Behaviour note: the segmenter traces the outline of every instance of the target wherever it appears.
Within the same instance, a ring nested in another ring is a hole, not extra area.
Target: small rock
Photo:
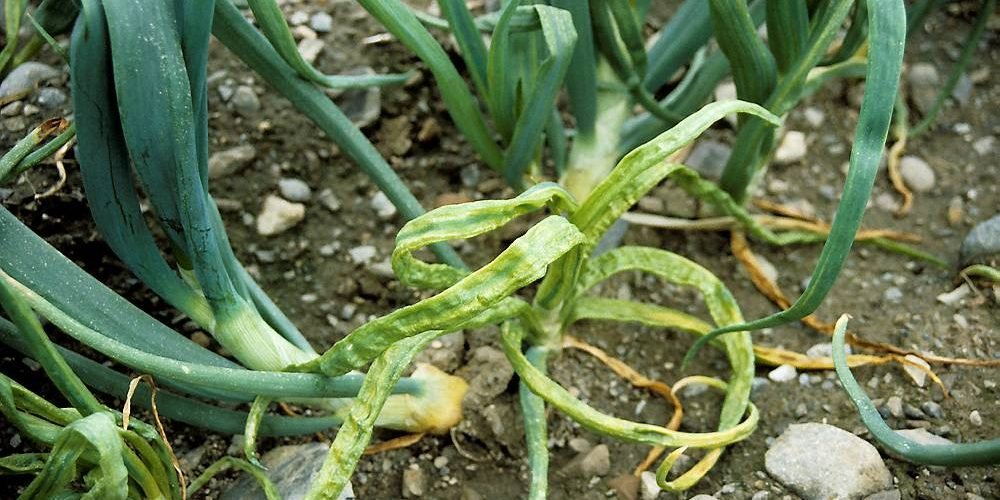
[[[808,423],[804,424],[792,424],[770,447],[765,455],[765,465],[768,472],[784,485],[807,499],[856,498],[886,490],[892,487],[892,477],[874,446],[851,433],[827,424]]]
[[[574,438],[570,439],[568,444],[570,448],[579,454],[585,453],[591,450],[593,446],[591,442],[585,438],[579,437]]]
[[[950,199],[949,202],[946,215],[949,226],[956,226],[961,225],[964,214],[964,199],[960,196],[955,196]]]
[[[330,188],[325,188],[319,193],[318,197],[319,203],[332,212],[338,212],[341,208],[341,204],[339,200]]]
[[[929,432],[925,429],[921,428],[912,429],[896,430],[896,433],[904,437],[920,444],[931,445],[943,445],[952,444],[952,441]]]
[[[403,156],[408,152],[412,145],[411,133],[412,127],[409,116],[400,116],[384,120],[379,134],[383,139],[381,146],[390,156]]]
[[[684,164],[697,171],[702,177],[710,179],[719,179],[732,152],[731,147],[723,143],[709,140],[704,140],[697,143],[692,150],[685,161]]]
[[[506,357],[501,351],[489,346],[481,346],[473,351],[471,358],[459,372],[460,376],[468,381],[468,389],[463,399],[463,408],[480,408],[485,406],[495,398],[506,390],[514,374],[513,369]]]
[[[19,132],[24,130],[28,128],[28,123],[23,116],[16,116],[7,119],[3,121],[4,127],[7,130],[11,132]]]
[[[961,284],[953,290],[949,292],[942,293],[936,296],[936,300],[946,305],[952,305],[958,302],[971,293],[971,289],[966,282]]]
[[[774,160],[775,164],[784,165],[795,163],[804,159],[807,153],[806,137],[804,133],[797,131],[788,131],[784,136],[775,153]]]
[[[211,343],[211,337],[205,333],[201,331],[196,331],[191,335],[190,339],[195,343],[204,348],[208,348]]]
[[[351,259],[355,264],[363,265],[368,263],[376,256],[376,250],[374,246],[368,245],[362,245],[349,249],[348,252]]]
[[[402,486],[402,496],[406,498],[422,497],[426,491],[426,477],[419,465],[414,464],[403,471]]]
[[[0,111],[0,116],[7,117],[11,117],[21,115],[24,107],[23,101],[18,100],[4,106]]]
[[[920,387],[924,387],[928,372],[930,368],[929,364],[921,358],[912,354],[909,354],[904,357],[905,360],[925,368],[925,370],[904,363],[903,368],[906,374]]]
[[[38,114],[41,110],[37,106],[30,104],[25,104],[23,110],[23,115],[28,117]]]
[[[29,94],[34,90],[39,83],[49,80],[57,78],[61,75],[60,71],[50,66],[40,63],[32,61],[28,61],[14,68],[0,84],[0,101],[7,101],[19,98]]]
[[[234,87],[232,85],[225,83],[219,85],[217,90],[219,93],[220,97],[224,102],[228,102],[232,97],[235,91]]]
[[[310,18],[309,25],[313,30],[319,33],[327,33],[333,30],[333,18],[328,14],[324,12],[320,12],[315,14]]]
[[[462,360],[465,344],[465,337],[463,331],[460,330],[440,337],[435,340],[415,358],[415,363],[427,363],[433,365],[443,371],[447,372],[451,372],[458,368]]]
[[[293,227],[303,220],[305,215],[305,206],[299,203],[292,203],[273,195],[269,195],[266,199],[260,213],[257,218],[256,227],[258,234],[265,236],[269,236],[279,234]]]
[[[934,172],[931,168],[923,159],[910,155],[906,155],[900,161],[900,174],[907,186],[917,192],[926,192],[933,188],[935,184],[935,176]]]
[[[806,121],[814,128],[818,128],[823,125],[825,118],[825,113],[821,110],[817,108],[811,106],[804,109],[803,114]]]
[[[787,364],[783,364],[768,373],[768,378],[774,382],[788,382],[797,378],[797,372],[794,366]]]
[[[417,139],[419,142],[424,143],[432,140],[440,134],[441,128],[436,119],[429,117],[422,122],[417,135]]]
[[[862,500],[901,500],[901,494],[900,490],[896,489],[884,491],[867,496]]]
[[[301,180],[296,178],[283,178],[278,181],[279,190],[282,196],[289,201],[298,202],[305,202],[309,200],[312,194],[311,189],[308,184]]]
[[[932,64],[926,63],[918,63],[911,65],[907,73],[907,79],[911,88],[911,96],[917,108],[924,114],[931,110],[935,102],[940,84],[940,78],[936,69]]]
[[[585,477],[599,476],[603,476],[607,475],[610,469],[610,457],[608,448],[605,444],[600,444],[591,449],[583,458],[580,464],[581,471]]]
[[[337,99],[337,103],[348,118],[359,128],[363,128],[375,122],[380,117],[381,109],[381,92],[379,87],[374,86],[369,88],[351,89],[343,92]],[[345,72],[346,75],[373,75],[377,73],[371,67],[362,67]]]
[[[900,207],[899,202],[891,194],[883,192],[879,194],[875,197],[874,203],[877,208],[886,212],[895,213]]]
[[[887,301],[891,303],[898,303],[902,301],[903,297],[903,293],[901,289],[897,287],[893,286],[886,289],[882,297]]]
[[[308,27],[303,25],[293,27],[292,32],[293,38],[296,40],[315,39],[319,37],[316,32]]]
[[[981,416],[978,410],[973,410],[969,415],[969,419],[972,424],[977,427],[982,425],[983,421]]]
[[[903,404],[901,398],[898,396],[892,396],[886,401],[886,406],[893,417],[899,418],[903,418]]]
[[[302,58],[307,62],[311,64],[315,63],[319,55],[325,49],[325,41],[318,38],[304,38],[297,44],[297,49]]]
[[[973,87],[973,82],[968,74],[963,73],[960,76],[950,96],[957,101],[960,106],[964,106],[969,103],[972,95]]]
[[[940,404],[932,401],[926,401],[921,406],[922,411],[927,415],[932,418],[943,418],[943,410]]]
[[[657,483],[655,473],[648,471],[642,472],[640,477],[641,487],[641,495],[643,500],[655,500],[662,490]]]
[[[394,217],[397,213],[397,209],[383,192],[379,191],[370,199],[370,206],[375,210],[378,217],[383,220],[388,220]]]
[[[310,16],[306,12],[301,10],[297,10],[292,13],[289,17],[288,21],[291,25],[295,26],[302,25],[310,21]]]
[[[623,500],[638,500],[641,479],[631,474],[623,474],[608,481],[608,486],[615,491],[618,499]]]
[[[705,494],[700,494],[692,497],[688,500],[718,500],[716,496]]]
[[[763,491],[758,491],[753,494],[751,498],[751,500],[765,500],[769,499],[770,495],[770,492],[761,490]]]
[[[475,188],[478,184],[480,180],[480,171],[478,165],[474,164],[469,164],[461,169],[460,174],[461,181],[464,187],[469,188]]]
[[[968,234],[963,241],[960,250],[960,261],[963,266],[967,265],[978,258],[1000,253],[1000,213],[985,221],[976,225]]]
[[[995,137],[991,136],[985,136],[974,141],[972,145],[977,154],[981,156],[985,156],[993,152],[995,145],[996,141]]]
[[[314,479],[319,472],[329,452],[329,445],[321,443],[309,443],[298,445],[280,446],[266,453],[261,460],[266,469],[266,474],[274,481],[280,497],[286,500],[300,500],[304,499]],[[258,484],[249,474],[244,473],[220,496],[221,500],[262,500],[266,497]],[[352,485],[348,483],[336,500],[353,500],[355,497]]]
[[[245,85],[241,85],[235,89],[230,102],[237,113],[247,117],[255,115],[260,109],[260,103],[256,94],[252,88]]]
[[[920,409],[912,405],[908,404],[903,404],[903,412],[907,419],[914,420],[922,420],[928,417]]]

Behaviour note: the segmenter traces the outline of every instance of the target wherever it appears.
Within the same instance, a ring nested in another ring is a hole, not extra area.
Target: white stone
[[[363,245],[357,247],[351,248],[348,252],[353,262],[357,264],[366,264],[374,258],[376,254],[376,250],[374,246],[368,245]]]
[[[926,192],[933,188],[935,184],[935,176],[934,172],[928,164],[922,159],[918,157],[909,155],[903,157],[900,161],[900,174],[908,187],[917,192]]]
[[[316,38],[304,38],[298,45],[298,50],[303,59],[307,62],[311,64],[315,62],[321,52],[325,47],[325,43],[322,39]]]
[[[379,191],[371,198],[370,203],[371,207],[375,210],[378,217],[384,220],[390,219],[396,215],[397,209],[383,192]]]
[[[825,118],[825,113],[821,110],[817,108],[811,106],[804,109],[803,114],[806,121],[814,128],[818,128],[823,125]]]
[[[283,178],[278,181],[279,190],[282,196],[289,201],[298,202],[304,202],[309,200],[312,194],[311,189],[308,184],[301,180],[296,178]]]
[[[903,368],[906,374],[920,387],[924,387],[928,372],[930,368],[929,364],[921,358],[912,354],[909,354],[904,357],[905,360],[925,368],[925,370],[904,363]]]
[[[797,371],[794,366],[787,364],[782,364],[768,373],[768,378],[774,382],[788,382],[797,378]]]
[[[807,151],[806,138],[804,133],[792,130],[787,132],[782,139],[775,153],[774,162],[779,165],[786,165],[800,161],[805,158]]]
[[[268,236],[279,234],[293,227],[303,220],[305,215],[305,206],[299,203],[293,203],[285,200],[277,196],[270,195],[266,198],[260,213],[257,218],[256,223],[257,232],[261,235]]]
[[[643,471],[640,477],[641,485],[641,496],[643,500],[655,500],[658,496],[662,489],[658,486],[655,473],[651,471]]]

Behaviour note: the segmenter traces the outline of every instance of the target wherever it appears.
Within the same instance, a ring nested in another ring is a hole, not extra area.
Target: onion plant
[[[85,190],[97,227],[113,251],[153,291],[212,335],[240,364],[199,347],[114,294],[41,240],[5,209],[0,209],[0,280],[54,326],[98,352],[165,385],[163,415],[222,432],[247,432],[247,456],[253,461],[255,436],[307,433],[339,424],[340,428],[309,498],[333,498],[345,486],[376,425],[417,432],[446,430],[458,420],[465,382],[425,366],[402,378],[417,353],[437,337],[461,329],[498,324],[504,351],[518,375],[532,475],[530,497],[543,498],[547,490],[546,404],[556,408],[589,430],[629,442],[675,448],[658,468],[658,483],[670,491],[690,488],[718,461],[725,447],[751,434],[759,415],[748,399],[755,355],[748,331],[801,318],[814,310],[832,286],[857,233],[885,141],[897,89],[906,24],[902,0],[758,1],[687,0],[651,45],[642,37],[649,1],[595,0],[506,1],[498,15],[474,18],[463,0],[438,0],[443,20],[412,11],[402,0],[358,0],[360,4],[428,66],[455,125],[481,160],[520,192],[512,199],[478,201],[424,212],[405,185],[321,88],[398,83],[404,75],[356,78],[323,75],[300,58],[275,0],[247,0],[260,31],[228,0],[82,0],[69,52],[78,154]],[[436,292],[433,296],[370,321],[318,354],[237,261],[208,186],[207,54],[212,35],[324,130],[410,220],[398,233],[391,266],[403,284]],[[546,375],[546,361],[562,348],[568,330],[579,320],[636,322],[688,331],[725,352],[732,372],[727,381],[710,382],[726,392],[716,432],[695,433],[613,417],[584,404]],[[747,323],[721,280],[691,260],[660,249],[624,246],[595,256],[598,240],[634,203],[665,179],[738,221],[749,235],[776,244],[827,240],[808,289],[788,312]],[[866,87],[845,187],[829,236],[799,231],[772,232],[749,215],[744,202],[772,152],[774,128],[801,98],[849,60],[866,68]],[[622,271],[641,271],[696,290],[703,296],[712,323],[660,305],[600,298],[591,289]],[[719,184],[703,179],[673,157],[718,120],[740,112],[736,147]],[[482,268],[469,270],[446,242],[480,236],[534,211],[547,215]],[[96,389],[121,395],[126,375],[64,349],[66,363]],[[274,400],[292,401],[328,410],[332,416],[297,418],[264,415]],[[428,29],[446,27],[457,40],[469,84]],[[697,466],[669,482],[665,475],[689,447],[706,449]],[[715,85],[731,72],[740,100],[704,104]],[[191,397],[254,403],[246,414],[207,404]],[[4,341],[33,355],[20,333],[2,328]],[[571,130],[555,104],[564,90],[573,117]],[[848,16],[852,22],[838,50],[830,47]],[[429,246],[439,261],[419,261],[416,251]],[[766,43],[756,33],[763,21],[771,34]],[[139,208],[148,199],[152,221]],[[683,67],[685,75],[675,83],[670,78]]]

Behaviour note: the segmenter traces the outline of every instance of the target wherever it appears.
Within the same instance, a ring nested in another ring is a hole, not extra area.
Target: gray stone
[[[603,476],[609,473],[610,467],[610,461],[609,450],[606,445],[602,444],[596,446],[580,458],[579,466],[580,471],[584,477]]]
[[[806,121],[814,128],[818,128],[822,126],[825,120],[825,113],[821,110],[817,108],[813,107],[808,107],[804,109],[803,114]]]
[[[299,203],[293,203],[273,195],[268,195],[264,202],[262,209],[256,220],[256,227],[258,234],[265,236],[277,235],[290,229],[303,220],[305,215],[305,206]]]
[[[266,474],[274,481],[281,498],[285,500],[303,500],[312,483],[322,466],[329,451],[329,445],[321,443],[307,443],[299,445],[281,446],[269,451],[260,460],[267,469]],[[221,500],[256,500],[265,498],[264,493],[257,483],[249,474],[243,473],[232,486],[221,495]],[[349,482],[336,500],[351,500],[356,498],[352,486]]]
[[[50,66],[40,63],[32,61],[28,61],[14,68],[0,84],[0,101],[5,101],[18,99],[31,93],[39,83],[57,78],[61,75],[60,71]]]
[[[310,19],[309,24],[311,28],[318,33],[326,33],[332,31],[333,27],[333,18],[328,14],[324,12],[320,12],[313,15]]]
[[[396,215],[397,211],[396,207],[382,191],[379,191],[371,198],[370,203],[371,207],[373,208],[380,219],[387,220],[392,218]]]
[[[926,113],[931,110],[936,99],[940,84],[940,78],[936,68],[932,65],[928,63],[917,63],[910,66],[907,74],[907,78],[911,91],[910,95],[915,105],[922,113]]]
[[[798,131],[788,131],[782,139],[775,153],[774,159],[774,163],[780,165],[785,165],[795,163],[804,159],[807,153],[807,146],[805,134]]]
[[[973,410],[969,415],[969,419],[972,424],[977,427],[982,425],[983,421],[981,416],[978,410]]]
[[[379,87],[375,86],[366,88],[346,90],[337,98],[337,103],[350,120],[359,128],[363,128],[375,122],[380,117],[381,109],[381,92]],[[371,67],[362,67],[345,72],[344,75],[373,75],[377,73]]]
[[[685,161],[685,165],[689,166],[695,170],[703,177],[711,179],[719,179],[726,164],[732,152],[731,147],[725,144],[719,142],[708,140],[697,142]]]
[[[945,445],[952,444],[952,441],[929,432],[925,429],[921,428],[917,428],[913,429],[907,429],[894,431],[899,435],[920,444],[927,445]]]
[[[463,400],[463,408],[478,408],[483,407],[506,390],[514,374],[513,369],[506,357],[501,351],[489,346],[481,346],[474,350],[468,363],[459,371],[459,375],[468,381],[468,389]]]
[[[640,477],[641,497],[644,500],[655,500],[661,491],[662,491],[657,482],[655,473],[651,471],[643,471]]]
[[[357,247],[351,248],[348,252],[352,260],[356,264],[366,264],[374,258],[376,254],[376,250],[374,246],[368,245],[363,245]]]
[[[256,156],[256,149],[251,145],[241,145],[225,150],[213,153],[208,160],[208,165],[209,177],[214,179],[224,177],[237,172],[246,166],[254,160]]]
[[[985,136],[974,141],[972,146],[979,156],[986,156],[994,151],[996,141],[995,137],[991,136]]]
[[[256,94],[252,88],[246,85],[242,85],[236,88],[230,100],[230,102],[237,113],[246,117],[254,116],[260,109],[260,103]]]
[[[24,102],[19,100],[10,103],[0,108],[0,116],[7,117],[11,117],[21,115],[24,107]]]
[[[900,161],[900,174],[907,186],[917,192],[924,192],[928,191],[934,187],[936,179],[933,169],[922,159],[918,157],[909,155],[903,157]]]
[[[461,169],[460,174],[461,181],[464,187],[469,188],[474,188],[479,184],[480,178],[480,171],[478,165],[474,164],[469,164]]]
[[[858,498],[892,488],[892,477],[874,446],[849,432],[827,424],[808,423],[791,425],[770,447],[765,456],[765,465],[768,472],[780,482],[806,499]]]
[[[899,418],[903,417],[904,413],[902,399],[898,396],[892,396],[887,399],[886,406],[893,417]]]
[[[877,493],[864,497],[864,500],[901,500],[901,493],[899,489],[890,490]]]
[[[976,225],[968,234],[965,238],[960,249],[960,262],[964,266],[979,258],[995,254],[1000,253],[1000,213],[985,221]]]
[[[289,201],[298,202],[306,202],[312,197],[312,191],[308,184],[301,180],[296,178],[283,178],[278,181],[279,190],[282,196]]]
[[[293,26],[297,26],[302,25],[310,21],[310,17],[307,12],[300,10],[295,10],[289,17],[288,22]]]
[[[64,92],[60,89],[49,87],[40,89],[36,98],[36,102],[41,106],[48,109],[55,108],[66,103],[67,98]]]
[[[932,418],[943,418],[943,410],[940,404],[932,401],[926,401],[921,406],[922,411],[927,415]]]
[[[319,193],[318,198],[319,202],[326,208],[332,212],[336,212],[340,210],[341,206],[341,202],[339,200],[330,188],[325,188]]]
[[[883,297],[887,302],[894,303],[898,303],[902,301],[903,297],[903,293],[900,288],[893,286],[885,290]]]
[[[971,79],[968,74],[963,73],[959,78],[953,90],[951,95],[961,106],[965,106],[970,101],[973,89],[973,84]]]
[[[319,55],[325,48],[325,43],[322,39],[316,38],[305,38],[298,43],[297,50],[305,61],[311,64],[317,60]]]

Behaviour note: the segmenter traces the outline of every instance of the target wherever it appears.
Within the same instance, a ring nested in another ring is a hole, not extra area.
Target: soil
[[[272,296],[317,348],[328,346],[367,319],[418,300],[422,295],[402,286],[377,265],[388,257],[402,218],[380,219],[369,202],[378,189],[316,128],[219,45],[214,43],[210,60],[210,122],[213,152],[246,143],[256,147],[256,159],[240,173],[213,182],[235,250]],[[910,231],[923,237],[920,247],[951,262],[947,270],[858,244],[838,282],[817,315],[828,322],[844,312],[854,316],[851,326],[862,338],[946,356],[983,359],[1000,357],[995,330],[1000,321],[997,290],[981,286],[963,300],[949,305],[935,298],[961,284],[956,274],[958,247],[969,228],[1000,210],[1000,177],[995,154],[978,155],[970,143],[1000,133],[1000,117],[993,112],[1000,98],[1000,47],[996,22],[991,24],[969,71],[976,76],[971,99],[963,105],[949,101],[932,132],[911,141],[906,153],[923,158],[934,170],[937,182],[929,192],[917,193],[913,212],[901,219],[876,206],[867,211],[865,226]],[[426,208],[450,199],[505,197],[513,195],[458,137],[425,68],[393,40],[361,45],[358,40],[383,31],[353,3],[322,0],[293,1],[289,11],[328,12],[337,21],[317,64],[330,73],[368,65],[378,72],[422,69],[415,82],[382,91],[381,118],[364,129]],[[467,422],[450,436],[427,437],[410,448],[364,457],[352,482],[359,498],[399,498],[405,469],[418,466],[427,478],[426,498],[523,498],[529,476],[520,423],[516,379],[489,405],[504,425],[489,427],[484,408],[466,408]],[[724,498],[798,498],[765,472],[764,455],[770,442],[792,423],[826,422],[869,438],[844,392],[825,382],[835,378],[831,372],[816,372],[786,383],[767,382],[753,392],[753,401],[761,410],[760,426],[750,438],[729,448],[712,471],[691,492],[659,498],[686,498],[702,492]],[[191,335],[195,330],[157,300],[113,258],[89,220],[79,178],[71,164],[68,183],[56,195],[36,201],[30,195],[55,181],[51,167],[38,167],[23,177],[5,199],[6,207],[95,276],[160,319]],[[835,83],[809,99],[788,117],[787,129],[805,131],[810,152],[804,161],[770,169],[760,195],[775,202],[811,204],[819,218],[831,219],[854,132],[858,84]],[[943,418],[889,419],[894,428],[921,426],[955,441],[966,442],[1000,436],[1000,373],[995,369],[933,366],[951,393],[949,398],[931,384],[918,388],[897,364],[857,368],[855,374],[878,404],[895,395],[916,408],[929,400],[941,404]],[[550,498],[588,499],[615,496],[610,481],[631,472],[648,450],[589,433],[556,411],[549,415],[551,455]],[[727,376],[725,357],[707,350],[687,373],[679,371],[679,361],[692,340],[684,334],[626,324],[581,323],[570,333],[607,350],[649,376],[669,383],[691,373]],[[550,364],[553,377],[596,408],[620,416],[662,425],[670,414],[665,404],[647,392],[631,388],[595,360],[579,352],[565,351]],[[632,226],[623,242],[668,249],[693,259],[719,276],[734,294],[746,318],[759,317],[776,311],[754,288],[729,251],[728,234],[671,232]],[[1000,472],[996,467],[936,468],[911,464],[883,455],[903,498],[1000,498]],[[930,18],[908,47],[907,63],[931,62],[945,78],[952,65],[973,17],[963,1]],[[303,223],[279,236],[259,237],[252,223],[266,195],[276,193],[278,178],[298,177],[314,188]],[[624,275],[603,286],[603,294],[700,311],[700,300],[693,294],[640,275]],[[819,254],[820,245],[775,248],[758,242],[753,249],[779,270],[779,283],[791,296],[799,293]],[[196,428],[171,423],[167,430],[179,455],[202,466],[235,449],[230,436],[207,436]],[[582,477],[565,468],[577,454],[568,444],[574,437],[609,446],[611,469],[605,477]],[[802,352],[828,338],[799,324],[756,332],[754,342]],[[685,396],[684,431],[713,430],[721,398],[709,392]],[[471,262],[482,262],[526,228],[524,223],[457,248]],[[14,352],[0,346],[0,369],[55,400],[60,399]],[[250,85],[260,97],[261,111],[243,117],[221,98],[218,86]],[[465,364],[476,347],[498,344],[495,328],[465,332],[458,365]],[[691,203],[664,186],[655,191],[670,212],[686,210]],[[6,428],[0,429],[0,455],[31,449]],[[368,265],[354,264],[347,250],[373,244],[378,254]],[[337,212],[324,208],[314,195],[329,188],[342,204]],[[202,498],[214,498],[235,475],[222,475],[203,492]],[[898,199],[886,175],[879,175],[872,199],[884,193]],[[817,128],[802,116],[807,106],[823,111],[826,121]],[[731,142],[733,132],[721,123],[707,137]],[[5,477],[0,496],[12,495],[24,481]],[[478,171],[480,180],[470,188],[462,184],[462,169]],[[7,147],[24,134],[3,130],[0,138]],[[440,131],[419,141],[417,132],[433,123]],[[261,450],[299,440],[263,440]],[[949,208],[961,204],[959,220],[949,222]],[[973,409],[982,414],[982,425],[969,422]],[[757,375],[765,380],[770,367],[758,366]],[[58,110],[31,117],[32,122],[57,114]],[[379,432],[376,440],[395,436]]]

